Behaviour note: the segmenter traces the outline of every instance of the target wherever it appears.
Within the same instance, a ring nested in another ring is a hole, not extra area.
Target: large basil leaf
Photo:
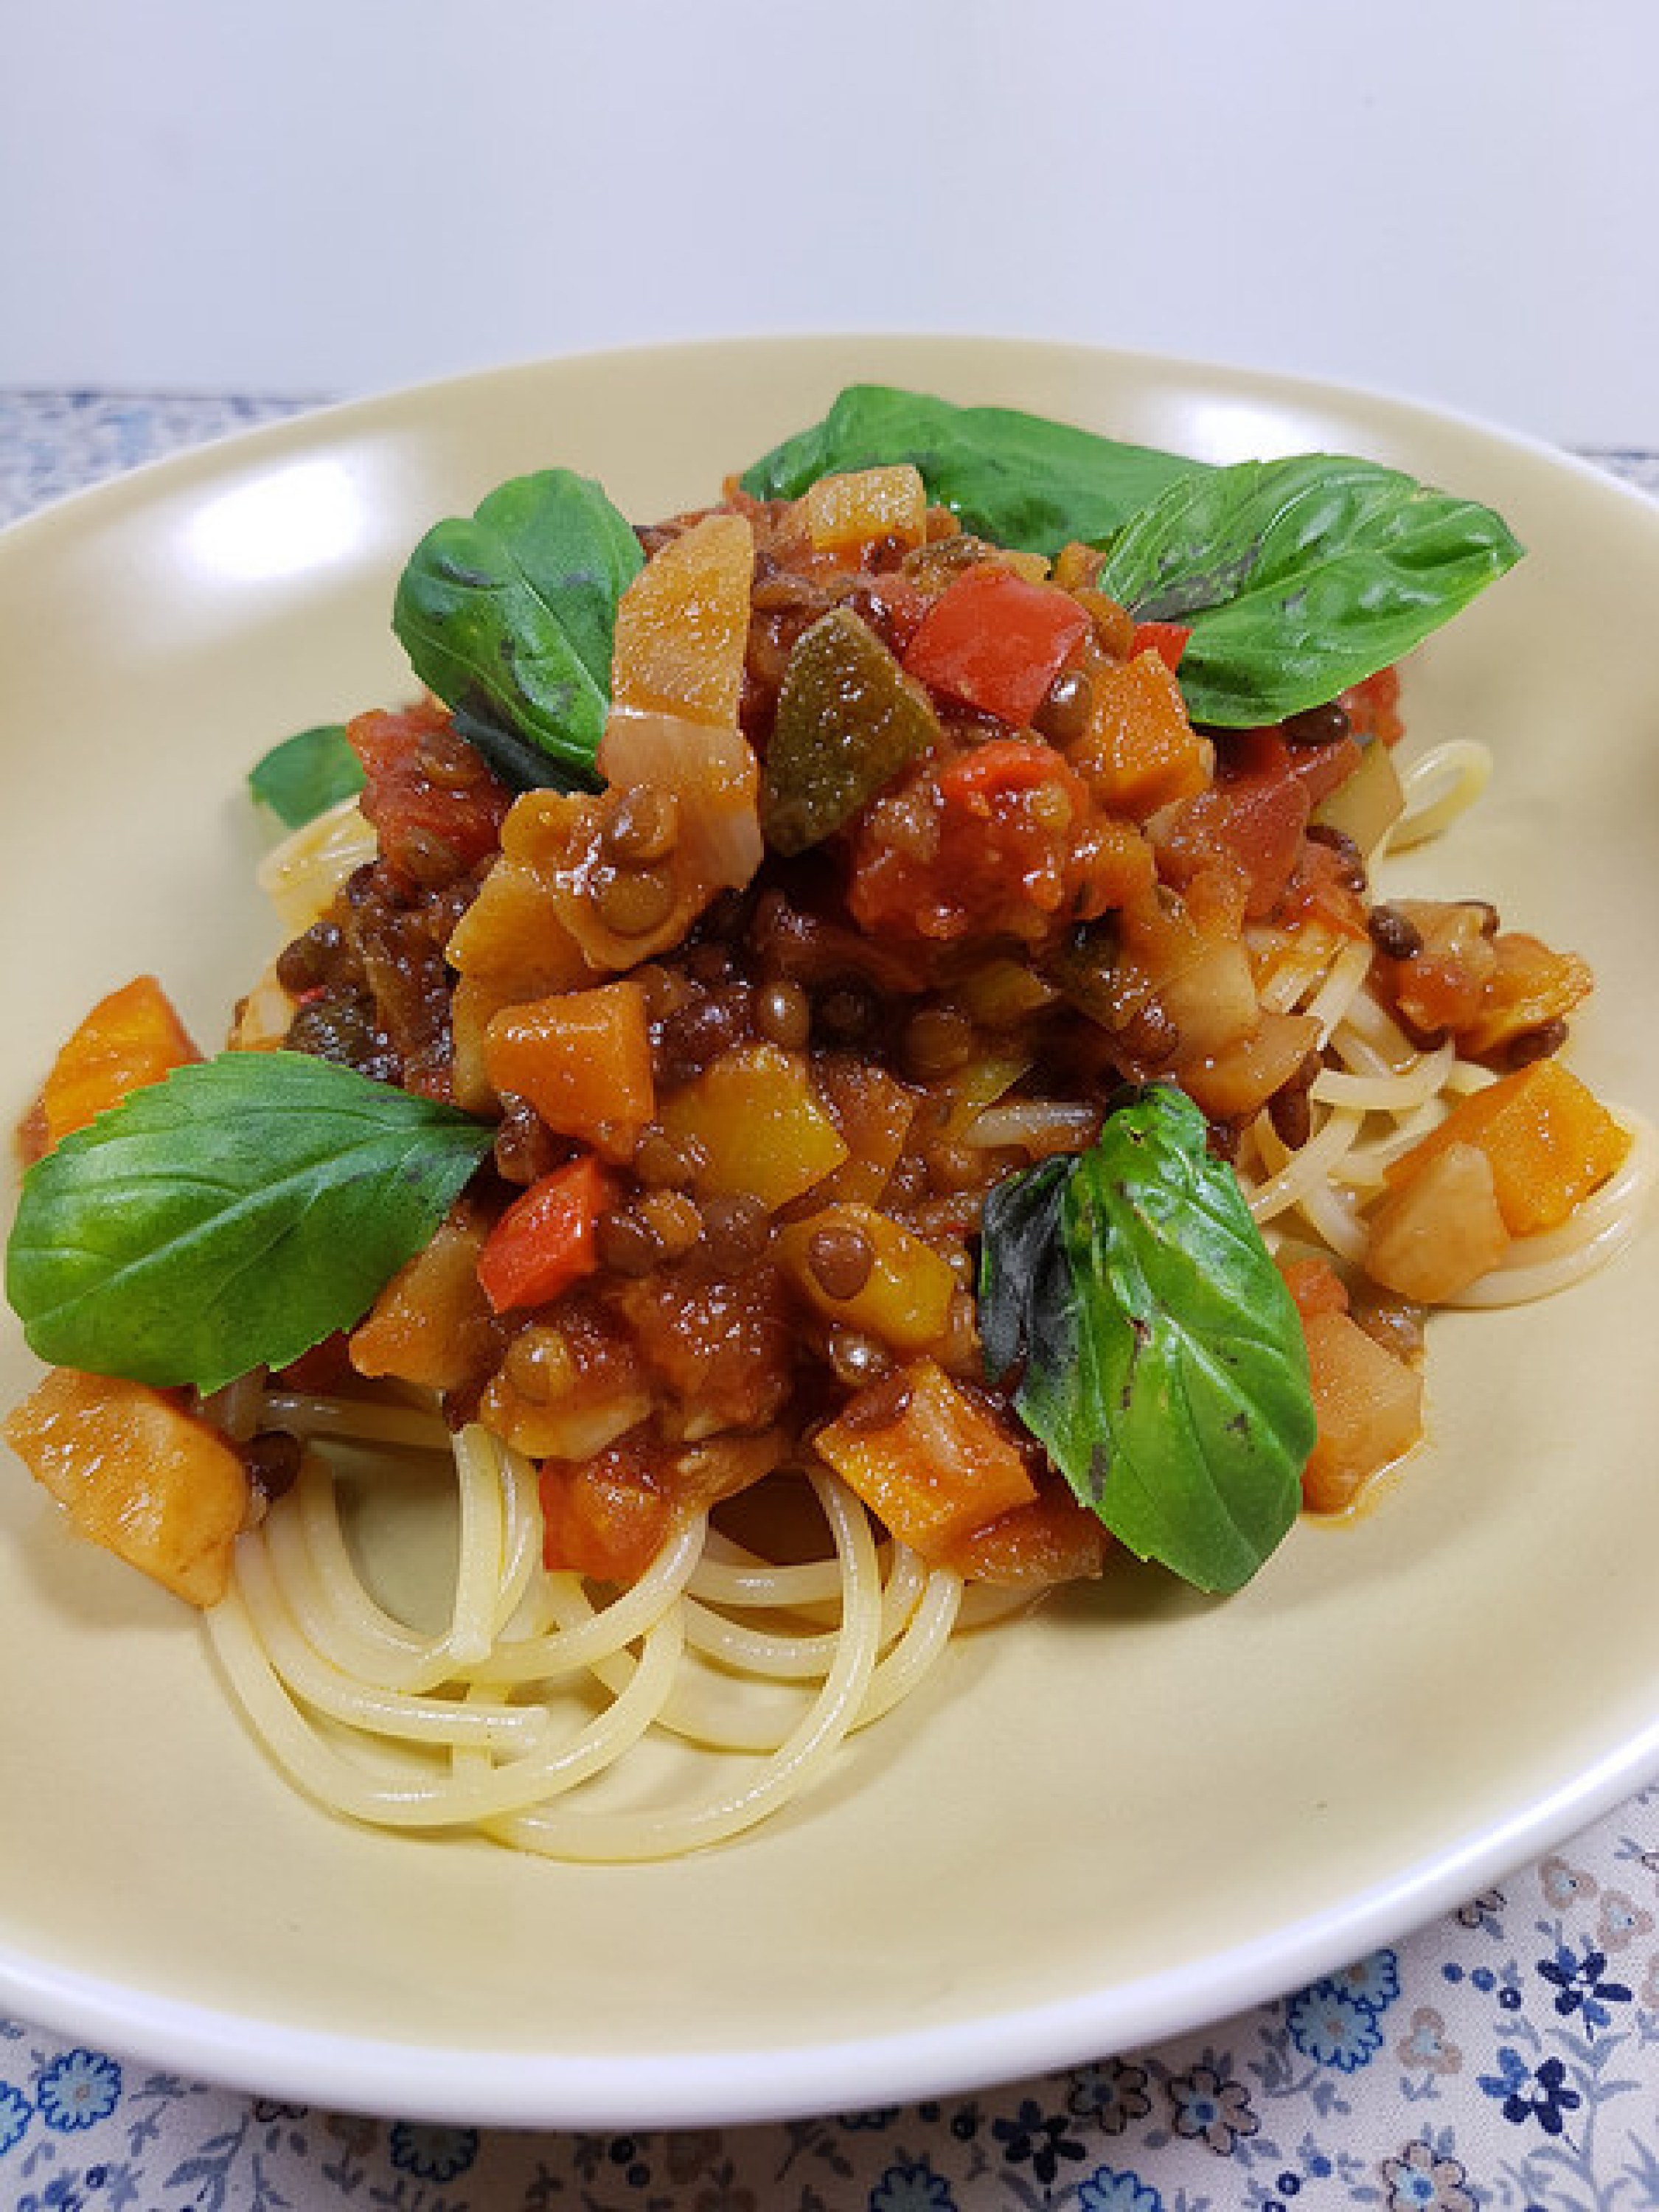
[[[595,758],[608,712],[617,602],[643,561],[635,533],[595,482],[565,470],[550,470],[510,480],[490,493],[471,519],[452,518],[436,524],[417,545],[398,586],[392,625],[421,679],[453,708],[486,752],[491,735],[500,734],[502,754],[526,748],[545,762],[544,780],[597,788]]]
[[[179,1069],[64,1139],[27,1173],[7,1252],[7,1292],[34,1352],[46,1361],[161,1385],[194,1384],[209,1392],[260,1364],[281,1365],[362,1315],[387,1279],[426,1243],[492,1141],[489,1127],[322,1060],[284,1052],[232,1054]]]
[[[1189,477],[1170,487],[1116,535],[1105,551],[1098,586],[1142,619],[1188,623],[1194,631],[1180,664],[1181,685],[1194,720],[1235,727],[1271,723],[1324,702],[1407,653],[1518,560],[1522,549],[1491,508],[1422,486],[1407,475],[1362,460],[1316,453],[1272,462],[1248,462]]]
[[[249,773],[247,780],[252,797],[269,807],[288,830],[297,830],[363,787],[366,777],[361,763],[350,747],[343,725],[321,725],[302,730],[270,749]]]
[[[1304,1343],[1295,1307],[1254,1224],[1231,1170],[1206,1154],[1204,1117],[1181,1091],[1161,1084],[1141,1091],[1109,1115],[1097,1146],[1078,1158],[1053,1160],[996,1187],[985,1208],[979,1317],[988,1370],[998,1382],[1014,1382],[1014,1405],[1080,1498],[1138,1557],[1158,1560],[1206,1591],[1231,1591],[1249,1580],[1284,1537],[1299,1509],[1299,1477],[1316,1435]]]
[[[952,510],[964,527],[1006,546],[1052,555],[1070,540],[1099,543],[1174,483],[1209,471],[1203,464],[1159,451],[1121,443],[1070,425],[1004,407],[961,407],[932,396],[885,386],[859,385],[842,391],[822,422],[785,441],[750,466],[742,477],[743,489],[759,498],[795,498],[822,475],[906,461],[919,468],[933,501]]]

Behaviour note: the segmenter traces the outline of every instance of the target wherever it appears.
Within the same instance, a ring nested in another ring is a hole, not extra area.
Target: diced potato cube
[[[1400,1190],[1416,1179],[1439,1154],[1455,1143],[1479,1146],[1490,1160],[1499,1211],[1510,1234],[1519,1237],[1553,1229],[1567,1219],[1579,1203],[1616,1170],[1629,1148],[1628,1134],[1580,1080],[1553,1059],[1540,1060],[1462,1098],[1441,1124],[1389,1167],[1385,1179],[1391,1190]]]
[[[612,703],[617,709],[674,714],[692,720],[736,726],[748,641],[754,560],[753,528],[745,517],[734,514],[709,514],[654,554],[629,584],[618,606],[613,659]]]
[[[800,500],[800,510],[814,547],[821,550],[850,549],[888,538],[908,549],[923,544],[927,532],[927,491],[920,471],[911,464],[900,464],[823,477],[809,487]]]
[[[1422,1382],[1419,1372],[1386,1350],[1346,1314],[1319,1311],[1304,1320],[1317,1428],[1316,1443],[1302,1477],[1304,1503],[1314,1511],[1339,1512],[1351,1505],[1366,1480],[1414,1448],[1422,1435]]]
[[[855,1397],[836,1422],[816,1435],[814,1448],[896,1537],[925,1558],[939,1559],[961,1538],[1036,1497],[1022,1451],[987,1407],[975,1401],[933,1360],[924,1358]]]
[[[199,1607],[220,1601],[228,1584],[234,1540],[246,1519],[249,1487],[241,1462],[225,1439],[163,1393],[137,1382],[55,1368],[5,1422],[0,1431],[84,1534]]]
[[[1512,1241],[1499,1209],[1491,1159],[1478,1146],[1458,1142],[1444,1147],[1411,1180],[1384,1200],[1370,1221],[1364,1265],[1372,1279],[1420,1304],[1444,1304],[1499,1263]]]

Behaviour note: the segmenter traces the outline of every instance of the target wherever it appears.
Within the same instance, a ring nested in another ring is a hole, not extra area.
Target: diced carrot
[[[595,1228],[609,1199],[610,1180],[598,1160],[589,1153],[538,1180],[511,1204],[489,1232],[476,1262],[478,1279],[495,1312],[547,1303],[598,1266]]]
[[[613,656],[612,702],[618,709],[736,726],[749,631],[754,558],[754,529],[745,516],[722,513],[708,514],[654,554],[630,582],[618,605]]]
[[[138,1382],[55,1368],[0,1427],[0,1431],[85,1535],[200,1607],[216,1604],[228,1588],[234,1543],[247,1512],[248,1485],[241,1462],[224,1437],[185,1409],[174,1397]]]
[[[1158,653],[1142,652],[1123,663],[1103,663],[1093,671],[1091,717],[1087,730],[1071,755],[1077,768],[1108,808],[1140,820],[1173,801],[1194,796],[1209,784],[1213,748],[1191,725],[1176,675]]]
[[[644,991],[639,982],[623,980],[576,991],[557,994],[504,1010],[489,1021],[484,1035],[484,1063],[489,1082],[497,1093],[515,1092],[528,1100],[550,1130],[587,1144],[612,1162],[626,1162],[655,1108],[652,1054]]]
[[[1346,1314],[1320,1311],[1304,1320],[1317,1438],[1301,1479],[1304,1502],[1312,1511],[1338,1512],[1351,1505],[1366,1480],[1413,1449],[1422,1437],[1422,1381],[1416,1370],[1386,1350]]]
[[[836,1422],[816,1435],[814,1448],[897,1538],[925,1558],[939,1559],[957,1540],[1036,1496],[1024,1454],[987,1407],[970,1398],[935,1362],[924,1357],[852,1400]]]
[[[1441,1124],[1389,1167],[1385,1176],[1390,1190],[1402,1190],[1450,1146],[1462,1143],[1477,1146],[1490,1161],[1499,1212],[1510,1236],[1521,1237],[1556,1228],[1617,1169],[1629,1148],[1629,1135],[1579,1079],[1554,1059],[1543,1059],[1462,1098]]]
[[[159,1081],[173,1068],[202,1058],[168,997],[153,975],[140,975],[99,1001],[59,1051],[34,1109],[19,1131],[20,1144],[29,1160],[53,1149],[64,1135],[88,1124],[135,1090]]]

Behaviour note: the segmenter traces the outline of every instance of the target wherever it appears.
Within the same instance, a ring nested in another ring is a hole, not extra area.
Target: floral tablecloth
[[[1429,1927],[1278,2002],[1158,2046],[960,2097],[780,2124],[635,2134],[487,2131],[296,2106],[201,2085],[0,2017],[0,2212],[328,2211],[337,2205],[419,2212],[988,2212],[988,2208],[1066,2207],[1087,2212],[1325,2212],[1357,2204],[1385,2212],[1559,2212],[1659,2208],[1659,1787],[1652,1788],[1546,1859]],[[141,460],[295,409],[292,399],[0,392],[0,520]],[[1620,451],[1594,458],[1659,493],[1659,453]]]

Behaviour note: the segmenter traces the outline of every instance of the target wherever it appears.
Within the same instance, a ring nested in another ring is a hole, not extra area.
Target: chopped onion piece
[[[646,787],[672,793],[680,804],[678,861],[686,876],[713,890],[744,888],[760,865],[763,849],[758,815],[759,767],[752,749],[739,730],[731,726],[704,723],[661,713],[614,709],[599,750],[598,765],[609,783],[618,788]]]

